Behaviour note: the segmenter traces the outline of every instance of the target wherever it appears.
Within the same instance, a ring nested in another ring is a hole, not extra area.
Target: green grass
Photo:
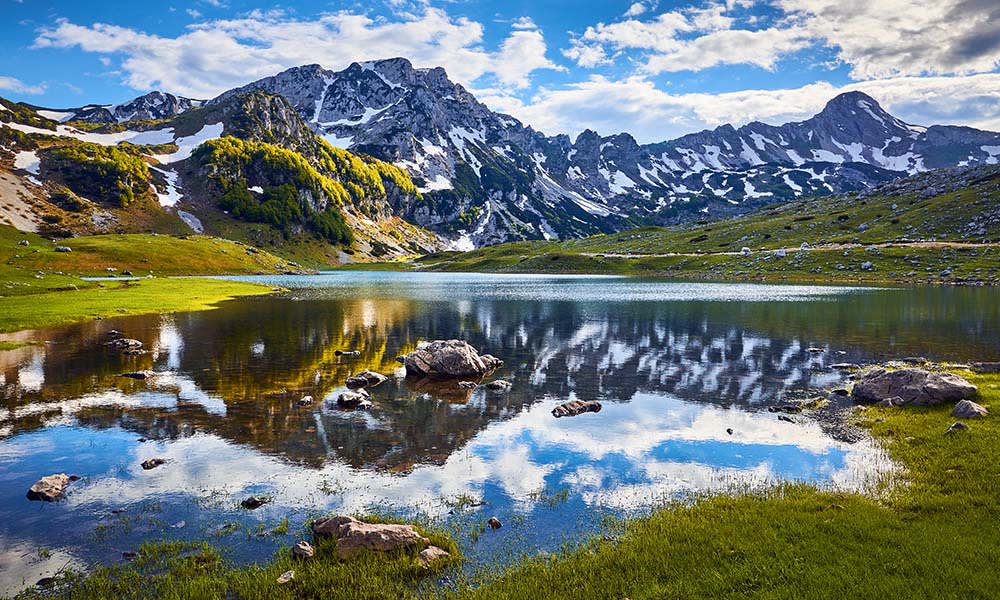
[[[935,283],[962,280],[1000,284],[1000,245],[982,242],[1000,240],[1000,226],[982,216],[1000,204],[999,169],[989,178],[967,188],[925,199],[914,196],[874,196],[863,199],[848,196],[815,198],[768,207],[738,218],[666,228],[650,227],[574,240],[520,242],[504,244],[463,253],[443,252],[423,257],[413,262],[413,268],[448,271],[563,273],[596,273],[674,277],[688,279],[725,280]],[[958,247],[940,243],[908,244],[906,240],[931,240],[975,245]],[[784,259],[773,255],[776,249],[789,249]],[[752,249],[749,257],[738,254],[745,247]],[[807,243],[811,249],[798,251],[802,243]]]
[[[220,302],[240,296],[267,294],[271,292],[270,288],[256,284],[209,279],[187,278],[156,278],[130,282],[111,282],[85,289],[6,297],[0,298],[0,333],[66,324],[101,317],[203,310],[214,307]]]
[[[175,600],[219,598],[235,598],[250,600],[336,598],[340,599],[413,598],[419,582],[457,560],[457,549],[453,541],[438,532],[421,530],[431,543],[448,551],[452,557],[428,568],[421,567],[417,558],[419,547],[384,554],[365,553],[343,561],[336,556],[334,541],[324,539],[317,540],[315,557],[305,561],[295,559],[286,548],[264,563],[238,567],[228,561],[208,543],[174,542],[147,543],[140,548],[134,561],[109,567],[98,567],[87,575],[73,573],[63,576],[52,590],[28,590],[17,597],[22,599],[63,598],[77,600],[136,599],[141,598]],[[277,583],[278,576],[289,570],[295,570],[295,579],[284,585]]]
[[[57,242],[73,249],[72,253],[55,252],[55,244],[37,235],[21,232],[7,226],[0,226],[0,331],[5,332],[63,324],[95,318],[145,313],[203,310],[233,297],[269,293],[269,288],[253,284],[205,279],[162,278],[171,275],[245,274],[277,271],[287,268],[287,260],[234,242],[201,236],[186,238],[147,234],[85,236]],[[81,276],[108,275],[108,268],[115,269],[114,275],[128,270],[138,277],[154,273],[156,278],[127,282],[113,281],[95,282],[81,280]],[[20,240],[28,240],[29,246],[19,246]]]
[[[764,494],[703,499],[693,505],[668,506],[649,517],[628,523],[621,542],[596,542],[548,562],[533,559],[482,588],[461,590],[455,597],[540,599],[573,597],[646,599],[651,598],[979,598],[996,597],[1000,576],[995,567],[1000,557],[1000,425],[994,416],[970,422],[971,431],[946,436],[944,432],[954,420],[949,406],[931,408],[871,409],[862,412],[862,421],[887,447],[892,456],[904,466],[907,483],[881,500],[851,494],[823,493],[806,486],[785,486]],[[982,404],[1000,409],[1000,376],[966,376],[979,386]]]

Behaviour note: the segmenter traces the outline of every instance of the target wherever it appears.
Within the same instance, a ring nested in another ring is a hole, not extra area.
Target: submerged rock
[[[362,388],[357,391],[350,391],[341,393],[338,397],[337,401],[337,405],[344,408],[361,409],[370,408],[372,405],[369,394]]]
[[[984,407],[974,402],[967,400],[962,400],[955,405],[951,414],[954,417],[964,419],[978,418],[986,416],[989,411]]]
[[[464,341],[454,339],[433,341],[419,348],[406,356],[405,365],[408,375],[420,377],[440,378],[482,377],[503,365],[503,361],[489,354],[480,355],[477,350]]]
[[[366,370],[362,372],[347,378],[346,383],[347,387],[354,389],[377,386],[387,380],[385,376],[369,370]]]
[[[892,371],[879,368],[863,373],[853,388],[853,398],[857,401],[867,403],[875,403],[887,398],[900,397],[905,404],[922,405],[934,405],[946,402],[954,402],[974,396],[977,390],[975,386],[959,376],[948,373],[934,373],[918,368],[909,368]]]
[[[361,352],[356,350],[347,350],[349,351],[335,350],[335,356],[360,356]]]
[[[312,395],[307,395],[300,398],[297,402],[297,406],[309,406],[314,403],[314,399]]]
[[[137,351],[142,349],[143,343],[139,340],[122,337],[117,337],[106,343],[111,349],[125,352],[128,351]]]
[[[584,413],[593,412],[600,412],[602,406],[600,402],[594,401],[587,401],[573,400],[556,406],[551,412],[553,416],[557,418],[568,416],[576,416]]]
[[[502,523],[497,517],[493,516],[487,522],[487,524],[493,531],[502,527]]]
[[[162,465],[166,463],[166,459],[160,458],[151,458],[142,462],[141,465],[142,469],[146,470],[150,470]]]
[[[485,387],[490,390],[497,391],[509,391],[512,387],[512,383],[508,381],[504,380],[495,380],[485,384]]]
[[[143,370],[145,371],[141,371],[129,372],[121,374],[121,377],[134,379],[139,380],[145,380],[153,376],[153,371]]]
[[[271,497],[263,496],[249,496],[241,502],[241,506],[245,509],[250,510],[254,510],[272,501]]]
[[[476,382],[470,381],[459,381],[456,386],[464,390],[470,390],[474,389],[479,386]]]
[[[56,500],[61,497],[65,490],[71,482],[79,478],[60,473],[43,477],[30,487],[27,493],[27,499],[34,501],[44,501],[51,502]]]
[[[364,551],[375,551],[384,552],[419,545],[428,544],[429,540],[418,533],[412,525],[398,524],[379,524],[367,523],[348,516],[337,516],[317,519],[312,525],[312,532],[319,537],[331,537],[335,539],[337,552],[340,558],[347,558]]]

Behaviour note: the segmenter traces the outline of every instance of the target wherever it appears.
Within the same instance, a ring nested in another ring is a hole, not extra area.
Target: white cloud
[[[639,2],[635,2],[630,6],[624,14],[624,16],[629,17],[633,17],[638,16],[646,12],[646,7],[643,3]]]
[[[851,76],[856,79],[871,79],[903,75],[980,73],[993,71],[1000,63],[1000,4],[994,0],[881,0],[877,2],[844,2],[840,0],[778,0],[777,5],[814,35],[838,50],[838,59],[852,66]]]
[[[17,93],[33,95],[43,94],[47,88],[46,84],[31,85],[23,82],[16,78],[7,76],[0,75],[0,90]]]
[[[822,81],[796,88],[769,90],[745,90],[718,94],[700,93],[672,94],[659,89],[649,80],[639,76],[614,81],[600,76],[559,89],[543,89],[527,103],[498,91],[482,96],[483,101],[494,108],[508,113],[548,134],[563,133],[574,135],[587,127],[606,135],[627,131],[642,143],[668,140],[687,133],[730,123],[736,126],[755,120],[776,124],[808,118],[821,110],[827,101],[843,91],[860,90],[872,96],[893,114],[909,122],[920,124],[959,124],[1000,131],[1000,73],[951,77],[903,77],[838,86]]]
[[[212,97],[224,91],[290,67],[317,62],[334,69],[344,68],[353,61],[405,56],[419,67],[443,66],[454,80],[467,84],[490,73],[504,86],[522,87],[528,84],[530,75],[537,69],[559,69],[545,57],[546,46],[542,33],[530,19],[520,19],[495,53],[483,48],[483,25],[462,17],[454,18],[438,8],[426,8],[422,14],[407,14],[391,21],[345,12],[324,15],[314,19],[298,20],[286,17],[281,12],[253,13],[243,18],[211,21],[193,25],[178,37],[163,37],[109,24],[80,25],[64,20],[38,34],[34,47],[78,48],[88,52],[125,55],[121,65],[125,84],[137,90],[161,89],[194,97]]]

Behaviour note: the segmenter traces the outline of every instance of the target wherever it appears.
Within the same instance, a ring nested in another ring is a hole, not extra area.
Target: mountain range
[[[920,126],[906,123],[883,110],[876,100],[860,92],[841,93],[810,119],[778,126],[753,122],[738,128],[728,125],[653,144],[640,144],[627,132],[605,137],[587,129],[574,139],[564,135],[548,136],[484,105],[440,68],[416,69],[404,58],[354,64],[339,72],[314,65],[296,67],[203,101],[154,92],[120,105],[96,105],[57,110],[4,102],[0,126],[34,137],[56,135],[96,144],[172,145],[168,154],[158,151],[147,154],[159,200],[210,233],[231,233],[232,210],[217,210],[230,185],[205,185],[214,175],[199,147],[220,135],[280,147],[302,157],[326,180],[343,183],[351,178],[342,167],[332,166],[329,157],[354,157],[382,172],[383,183],[361,195],[345,182],[346,196],[333,203],[315,185],[304,201],[317,214],[329,206],[343,213],[348,226],[358,232],[363,254],[402,254],[446,247],[465,249],[519,239],[569,238],[651,224],[664,225],[741,214],[765,204],[803,196],[860,191],[895,178],[935,168],[996,163],[1000,157],[1000,134],[956,126]],[[12,173],[45,186],[59,169],[45,168],[38,151],[0,135],[0,158],[6,151]],[[255,191],[294,183],[302,196],[301,180],[268,172],[274,165],[258,159],[226,172],[242,181],[261,204],[274,199]],[[381,165],[401,167],[414,186],[392,184]],[[392,229],[413,226],[400,238]]]

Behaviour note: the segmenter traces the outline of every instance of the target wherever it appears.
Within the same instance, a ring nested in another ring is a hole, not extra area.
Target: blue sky
[[[577,133],[587,126],[607,135],[626,130],[643,142],[666,139],[708,127],[757,120],[776,123],[809,117],[839,92],[856,88],[869,93],[897,116],[919,124],[956,123],[1000,130],[1000,4],[993,0],[882,0],[873,3],[836,0],[752,0],[575,2],[571,1],[387,0],[372,2],[301,1],[275,5],[241,0],[109,1],[90,4],[44,0],[0,0],[0,42],[5,59],[0,66],[0,95],[53,108],[119,102],[156,88],[201,99],[298,64],[319,63],[336,70],[356,61],[403,55],[420,67],[441,66],[491,107],[511,114],[547,133]]]

